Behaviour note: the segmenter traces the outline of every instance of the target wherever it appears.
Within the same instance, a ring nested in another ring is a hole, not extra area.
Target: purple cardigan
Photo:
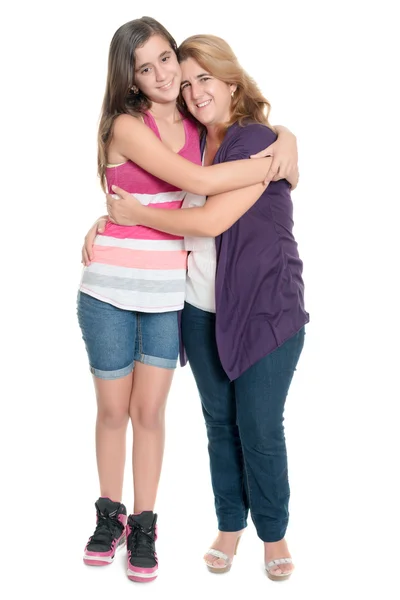
[[[296,334],[310,319],[304,307],[304,287],[302,279],[302,266],[293,234],[293,207],[290,194],[290,186],[286,180],[271,182],[266,190],[252,208],[248,211],[229,229],[216,238],[217,263],[216,280],[216,341],[222,366],[231,381],[237,378],[251,366]],[[247,158],[276,141],[276,135],[267,127],[253,122],[242,127],[237,124],[230,126],[214,160],[214,164]],[[181,340],[181,366],[187,363]]]

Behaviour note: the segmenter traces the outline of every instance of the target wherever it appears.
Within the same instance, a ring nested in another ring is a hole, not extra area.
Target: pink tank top
[[[181,309],[184,305],[187,256],[182,237],[175,236],[142,226],[121,226],[108,222],[104,232],[96,237],[93,252],[93,260],[89,266],[84,268],[80,290],[85,293],[123,309],[145,312],[167,312]],[[130,160],[120,165],[108,167],[106,172],[107,186],[110,191],[113,184],[133,194],[142,204],[172,210],[180,209],[186,192],[161,180],[147,172]],[[196,164],[201,164],[199,136],[196,126],[186,118],[183,122],[185,133],[185,144],[178,154]],[[161,140],[155,120],[149,112],[143,115],[145,123]]]

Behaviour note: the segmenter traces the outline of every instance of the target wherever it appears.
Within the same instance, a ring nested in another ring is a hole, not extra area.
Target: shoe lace
[[[137,556],[148,556],[150,554],[154,557],[154,529],[153,527],[146,529],[133,519],[128,522],[131,528],[131,533],[128,537],[127,546],[128,552]]]
[[[98,512],[97,516],[98,518],[96,528],[93,534],[90,539],[90,543],[98,543],[111,545],[112,542],[115,537],[119,537],[117,533],[121,534],[124,528],[123,524],[118,520],[118,515],[114,515],[105,514]]]

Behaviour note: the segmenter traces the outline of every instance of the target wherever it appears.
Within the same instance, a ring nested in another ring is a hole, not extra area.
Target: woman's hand
[[[85,266],[89,266],[89,265],[93,258],[93,249],[94,241],[97,235],[97,234],[105,232],[104,231],[109,216],[105,215],[96,220],[96,221],[87,233],[84,239],[84,244],[82,248],[81,255],[82,253],[81,263]]]
[[[299,178],[297,140],[295,135],[286,128],[282,126],[275,127],[278,134],[278,139],[267,148],[249,158],[261,158],[269,156],[273,158],[272,162],[264,183],[268,183],[271,181],[277,181],[281,179],[287,179],[294,190],[297,185]]]
[[[139,220],[140,210],[143,208],[140,202],[131,194],[116,186],[112,186],[112,189],[115,195],[107,194],[107,208],[109,217],[111,222],[121,225],[130,226],[139,225]]]

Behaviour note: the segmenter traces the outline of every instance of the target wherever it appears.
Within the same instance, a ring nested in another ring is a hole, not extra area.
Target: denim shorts
[[[132,372],[135,361],[154,366],[169,369],[174,369],[177,363],[179,348],[178,311],[159,313],[145,313],[120,309],[108,303],[99,300],[79,291],[77,305],[78,319],[88,355],[91,373],[101,379],[117,379],[125,376]]]

